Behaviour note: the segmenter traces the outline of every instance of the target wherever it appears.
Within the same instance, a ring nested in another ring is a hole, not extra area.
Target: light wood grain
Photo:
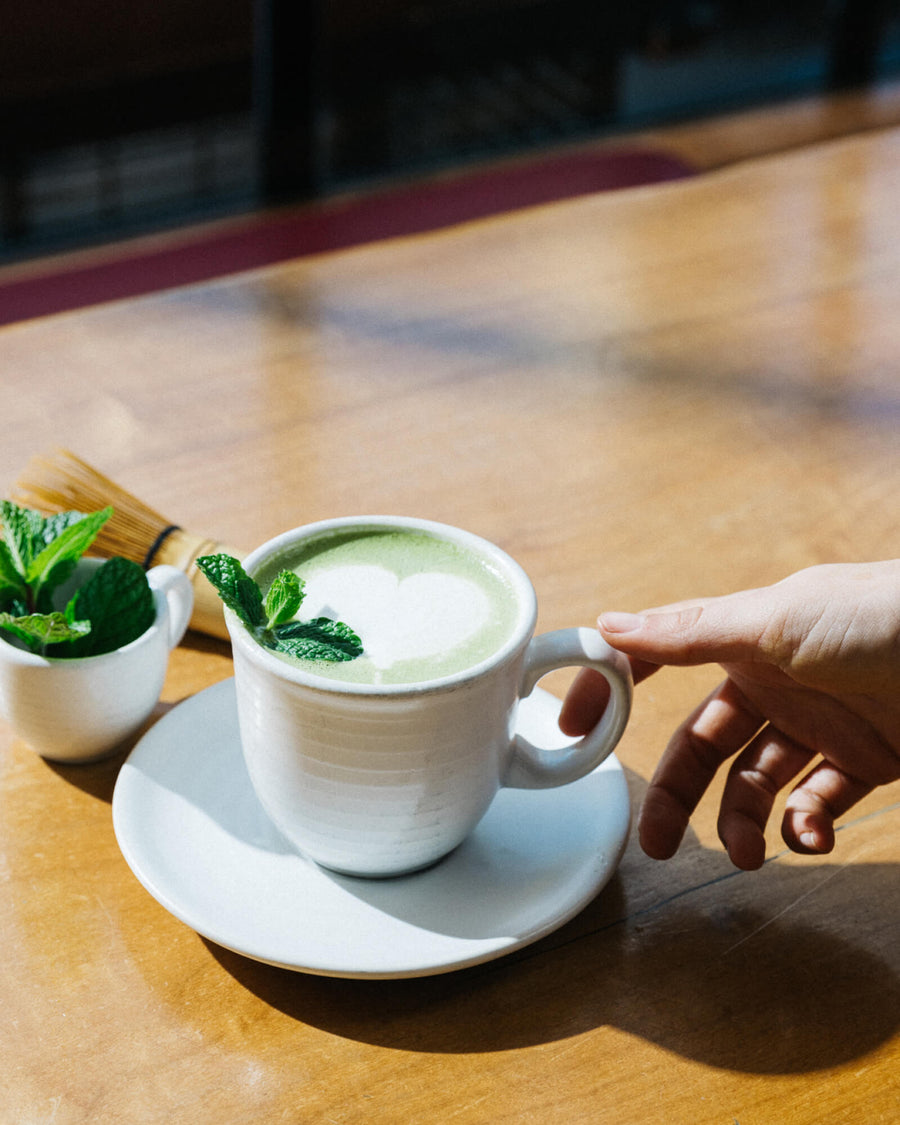
[[[4,422],[0,478],[9,485],[34,453],[63,443],[189,529],[247,548],[303,520],[355,512],[405,512],[453,522],[496,540],[524,564],[538,588],[542,628],[592,622],[600,608],[630,609],[768,582],[807,564],[898,555],[900,317],[900,131],[883,131],[744,164],[675,184],[591,197],[443,232],[310,259],[223,281],[8,328],[0,332]],[[896,786],[873,795],[847,815],[832,858],[786,856],[773,828],[768,865],[755,875],[734,872],[715,839],[716,791],[703,802],[681,853],[666,865],[649,862],[632,843],[612,884],[577,919],[536,945],[493,964],[430,980],[378,983],[323,980],[261,966],[202,941],[143,892],[118,852],[110,822],[110,795],[123,756],[93,767],[52,768],[0,729],[0,1059],[0,1120],[19,1123],[407,1122],[766,1123],[894,1122],[900,1102],[897,901],[900,836]],[[635,716],[620,750],[636,804],[671,730],[718,677],[709,668],[664,672],[639,689]],[[158,713],[232,672],[227,645],[193,636],[174,655]]]

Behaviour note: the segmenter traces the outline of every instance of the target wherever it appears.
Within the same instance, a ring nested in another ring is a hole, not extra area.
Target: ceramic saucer
[[[629,801],[623,770],[613,755],[590,775],[565,787],[544,791],[502,790],[473,834],[454,852],[429,870],[384,881],[330,874],[296,852],[277,831],[258,804],[245,769],[238,734],[233,680],[223,681],[187,700],[158,721],[135,747],[120,771],[113,798],[113,824],[121,851],[140,883],[172,914],[215,943],[256,960],[307,973],[348,978],[403,978],[445,972],[494,959],[543,937],[577,914],[610,879],[621,856],[629,827]],[[524,736],[549,747],[567,745],[556,724],[560,701],[537,688],[519,709],[518,728]]]

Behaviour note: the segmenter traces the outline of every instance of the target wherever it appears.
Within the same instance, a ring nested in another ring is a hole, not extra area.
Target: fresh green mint
[[[258,583],[247,574],[240,561],[226,554],[199,557],[196,563],[217,591],[222,600],[240,619],[259,643],[270,649],[299,659],[338,662],[351,660],[362,654],[362,642],[349,626],[326,617],[320,617],[307,621],[299,621],[295,619],[304,598],[304,582],[291,570],[283,570],[275,577],[264,598]]]
[[[98,655],[119,648],[140,636],[155,620],[154,598],[143,569],[131,560],[115,557],[101,564],[61,610],[53,607],[53,595],[72,575],[79,559],[85,554],[114,510],[110,507],[92,514],[70,511],[47,517],[4,500],[0,509],[3,536],[0,540],[0,628],[13,636],[21,646],[40,654],[62,659]]]

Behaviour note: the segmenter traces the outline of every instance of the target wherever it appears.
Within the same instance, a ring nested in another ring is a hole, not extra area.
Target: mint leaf
[[[5,540],[0,540],[0,605],[7,607],[9,602],[12,598],[26,598],[28,593],[27,585],[23,577],[16,567],[11,550]]]
[[[267,592],[264,605],[267,629],[272,629],[291,620],[298,611],[304,596],[304,582],[291,570],[283,570],[278,574]]]
[[[31,559],[25,572],[25,578],[32,588],[36,600],[53,589],[70,576],[75,564],[95,540],[100,530],[112,514],[113,509],[108,507],[102,511],[81,517],[74,522],[70,522]],[[42,537],[47,522],[42,519],[39,533]],[[50,527],[58,527],[60,523],[54,522]]]
[[[67,528],[83,519],[86,514],[79,511],[63,511],[44,518],[41,533],[41,543],[45,546],[62,534]]]
[[[65,614],[58,612],[47,614],[34,614],[18,616],[7,613],[0,613],[0,626],[12,633],[34,651],[42,651],[47,646],[81,638],[90,632],[90,623],[85,621],[68,620]]]
[[[251,629],[265,627],[266,617],[261,590],[255,580],[246,574],[242,565],[238,560],[226,554],[219,554],[210,556],[201,556],[196,560],[198,568],[203,572],[214,587],[225,604]]]
[[[0,510],[2,517],[3,535],[14,567],[21,576],[23,580],[27,580],[27,571],[35,554],[43,545],[43,535],[44,519],[37,511],[21,508],[9,501],[3,501]]]
[[[66,619],[71,622],[77,619],[87,620],[90,624],[90,634],[72,642],[63,655],[70,657],[96,656],[123,647],[139,637],[152,625],[156,617],[154,598],[144,570],[136,562],[115,556],[102,564],[85,584],[76,591],[66,608]]]
[[[362,654],[363,648],[359,637],[345,624],[322,616],[307,622],[291,622],[273,629],[273,642],[270,646],[275,650],[302,659],[336,662],[349,661]]]

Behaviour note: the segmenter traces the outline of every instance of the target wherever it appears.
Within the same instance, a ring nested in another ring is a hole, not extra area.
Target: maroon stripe
[[[551,159],[511,165],[345,200],[319,203],[290,212],[254,218],[235,228],[186,235],[183,242],[151,250],[135,250],[112,260],[61,269],[51,274],[0,282],[0,324],[202,281],[288,259],[353,246],[385,238],[433,230],[470,220],[564,198],[687,177],[695,171],[675,156],[651,151],[625,149],[600,153],[574,153]]]

